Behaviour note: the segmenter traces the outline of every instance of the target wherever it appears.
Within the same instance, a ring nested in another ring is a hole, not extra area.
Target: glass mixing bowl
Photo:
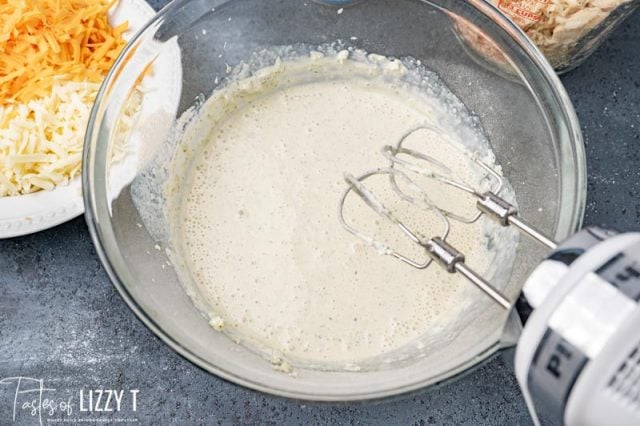
[[[176,0],[159,13],[128,45],[104,82],[91,116],[85,145],[83,178],[87,220],[95,245],[108,274],[126,302],[150,329],[181,355],[211,373],[241,385],[277,395],[313,400],[355,400],[385,397],[421,388],[451,378],[515,343],[520,329],[516,314],[508,315],[483,296],[464,318],[451,343],[430,348],[420,356],[395,365],[358,372],[333,372],[297,369],[295,376],[277,371],[260,356],[213,330],[185,293],[159,239],[165,225],[158,167],[167,156],[166,141],[181,114],[195,103],[202,103],[226,78],[228,69],[264,47],[302,43],[317,45],[340,39],[369,52],[395,57],[412,56],[440,75],[444,82],[481,121],[503,171],[515,189],[522,216],[560,241],[580,227],[585,199],[585,160],[579,127],[572,105],[551,67],[519,29],[483,0],[364,0],[349,3],[293,0]],[[493,72],[466,54],[452,23],[462,20],[486,37],[506,60],[509,72]],[[496,277],[495,282],[515,299],[528,272],[545,252],[522,237],[511,276]],[[122,128],[132,127],[128,139],[134,153],[119,161],[110,161],[122,142]],[[132,89],[143,80],[139,118],[132,123],[124,118],[138,92]],[[141,180],[157,182],[157,189],[138,185]]]

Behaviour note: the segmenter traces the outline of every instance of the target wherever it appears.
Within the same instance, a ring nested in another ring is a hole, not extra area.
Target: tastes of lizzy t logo
[[[45,423],[74,423],[87,422],[104,423],[106,419],[96,418],[96,414],[109,414],[109,422],[118,423],[136,423],[138,418],[114,417],[114,414],[123,413],[131,414],[136,412],[138,408],[138,389],[81,389],[76,393],[71,392],[64,395],[59,395],[56,390],[47,386],[43,379],[39,379],[27,377],[7,377],[0,380],[0,424],[4,424],[8,420],[16,423],[20,419],[30,418],[36,421],[41,425]],[[6,414],[10,418],[1,418]]]

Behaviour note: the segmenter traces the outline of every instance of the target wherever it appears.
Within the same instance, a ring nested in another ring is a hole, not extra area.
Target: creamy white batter
[[[406,68],[401,62],[357,52],[341,52],[334,55],[315,54],[294,60],[283,60],[250,76],[240,78],[214,93],[187,127],[182,139],[185,153],[176,168],[185,178],[172,215],[172,235],[177,265],[182,267],[184,285],[212,319],[212,326],[267,354],[278,354],[294,364],[325,366],[353,366],[365,360],[390,353],[408,345],[419,346],[421,337],[438,332],[456,317],[472,297],[484,297],[458,276],[448,274],[436,266],[421,272],[376,251],[342,229],[337,219],[337,203],[346,186],[343,172],[359,173],[387,165],[379,151],[384,144],[394,144],[405,131],[423,122],[436,126],[446,137],[427,132],[415,134],[407,144],[421,149],[456,168],[462,178],[481,186],[480,178],[455,146],[483,147],[487,161],[494,161],[481,134],[474,129],[473,122],[448,91],[424,75]],[[454,224],[448,241],[467,254],[467,263],[484,273],[497,252],[509,250],[510,244],[493,241],[491,250],[486,246],[492,226],[483,220],[472,226]],[[389,245],[423,259],[421,250],[407,241],[354,197],[350,199],[346,210],[349,220]],[[428,235],[437,235],[442,227],[435,217],[403,203],[390,193],[387,181],[369,183],[400,217]],[[472,199],[450,195],[441,185],[425,182],[433,198],[462,213],[474,213]]]

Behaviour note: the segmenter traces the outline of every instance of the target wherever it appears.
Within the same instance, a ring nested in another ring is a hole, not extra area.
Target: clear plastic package
[[[640,0],[488,0],[516,23],[538,47],[558,73],[566,72],[580,65],[587,57],[591,55],[614,29],[640,6]]]
[[[487,0],[520,27],[539,48],[556,71],[560,74],[571,70],[579,65],[594,52],[613,30],[640,6],[640,0]],[[467,46],[494,65],[501,65],[494,52],[487,45],[482,35],[460,22],[456,22],[457,32]]]

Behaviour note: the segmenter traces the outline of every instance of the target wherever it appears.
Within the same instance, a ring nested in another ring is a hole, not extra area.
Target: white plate
[[[84,212],[84,208],[81,187],[81,179],[78,175],[67,185],[57,187],[50,191],[42,191],[25,195],[5,197],[0,197],[0,238],[6,238],[29,234],[53,227],[78,216]],[[122,36],[128,40],[156,14],[153,8],[143,0],[121,0],[109,14],[109,19],[112,25],[117,25],[125,21],[129,22],[129,30]]]

